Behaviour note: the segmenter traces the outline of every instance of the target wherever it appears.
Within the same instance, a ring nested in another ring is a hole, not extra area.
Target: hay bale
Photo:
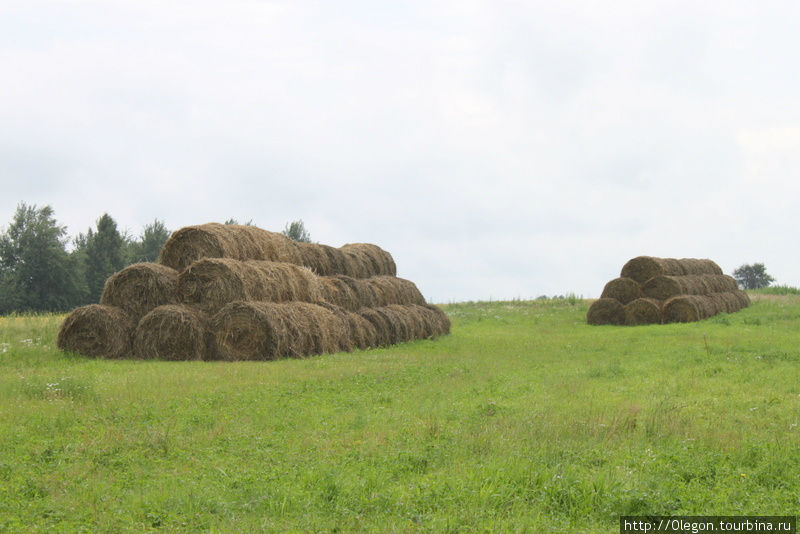
[[[368,274],[364,277],[384,275],[391,276],[396,276],[396,266],[392,256],[388,252],[373,244],[363,243],[344,244],[340,249],[345,254],[353,254],[361,259],[367,267]]]
[[[135,357],[143,359],[176,360],[207,360],[218,359],[215,340],[211,330],[209,317],[198,308],[182,305],[164,305],[154,309],[141,319],[134,332],[133,343]]]
[[[176,291],[178,272],[171,268],[160,264],[144,262],[131,265],[112,275],[106,281],[100,300],[100,304],[122,308],[134,322],[138,322],[140,318],[156,307],[177,302]]]
[[[322,276],[328,276],[336,273],[333,267],[330,256],[326,252],[322,245],[312,243],[296,242],[295,245],[297,247],[300,260],[300,264],[308,268],[317,275]]]
[[[608,282],[605,286],[600,298],[612,298],[618,300],[621,304],[625,305],[634,300],[643,297],[642,290],[640,284],[631,278],[623,277],[619,277]]]
[[[680,260],[671,258],[661,258],[646,256],[639,256],[628,261],[621,270],[621,276],[631,278],[638,282],[643,284],[652,277],[661,275],[672,276],[711,274],[721,275],[722,271],[716,263],[707,259],[698,260],[685,258]]]
[[[351,340],[354,347],[363,350],[379,346],[377,338],[378,335],[374,325],[364,317],[357,313],[348,312],[348,319],[350,323]]]
[[[177,277],[177,296],[183,303],[197,305],[200,309],[209,314],[215,313],[228,303],[238,300],[279,302],[296,301],[314,302],[322,299],[322,285],[318,277],[305,267],[289,263],[254,260],[243,261],[225,258],[204,258],[193,263]]]
[[[377,297],[377,306],[387,306],[393,304],[409,305],[414,304],[421,305],[425,305],[426,301],[417,287],[413,282],[405,279],[393,276],[374,276],[362,281],[370,286]]]
[[[428,311],[427,312],[428,319],[432,326],[433,330],[432,337],[435,337],[439,335],[446,335],[450,333],[451,325],[450,319],[442,309],[432,304],[426,304],[421,307]]]
[[[338,351],[345,352],[350,352],[354,349],[353,334],[353,322],[351,316],[354,315],[343,308],[343,307],[323,301],[313,303],[329,311],[337,318],[340,323],[340,327],[335,333],[337,339]]]
[[[662,313],[664,322],[692,322],[706,319],[715,315],[718,311],[717,305],[712,298],[706,295],[681,295],[670,298],[666,301],[662,308]]]
[[[57,339],[57,345],[59,349],[78,353],[88,357],[121,358],[125,357],[131,352],[131,337],[135,325],[129,316],[119,307],[97,304],[77,308],[67,316],[60,328]]]
[[[600,298],[592,303],[587,313],[587,323],[595,325],[601,325],[610,324],[619,325],[624,324],[625,319],[624,306],[618,300],[609,298]]]
[[[738,288],[734,291],[729,292],[736,298],[739,303],[741,309],[750,306],[750,299],[748,294],[744,291],[738,289]]]
[[[281,234],[267,231],[256,227],[243,225],[226,225],[215,223],[209,223],[200,225],[184,227],[174,232],[164,245],[159,256],[159,263],[181,271],[200,258],[228,258],[240,260],[267,260],[301,264],[301,258],[293,241]]]
[[[680,276],[658,275],[651,278],[642,285],[642,291],[646,297],[659,300],[663,300],[680,295],[704,295],[735,290],[735,281],[732,277],[724,275],[703,274],[705,275],[686,275]]]
[[[662,320],[661,302],[655,299],[643,298],[637,298],[624,306],[624,325],[631,325],[661,324]]]
[[[222,358],[229,360],[270,360],[283,357],[298,357],[338,351],[342,324],[333,313],[325,308],[308,303],[298,302],[279,303],[236,301],[225,306],[213,317],[212,322],[218,349]]]
[[[349,277],[341,276],[327,276],[319,277],[320,282],[321,294],[324,301],[340,306],[346,310],[353,312],[357,311],[362,306],[362,302],[356,291],[358,287],[358,281]],[[344,279],[348,279],[347,283]]]
[[[380,304],[380,299],[375,288],[372,284],[366,283],[361,279],[357,279],[346,275],[336,275],[335,277],[348,286],[352,290],[359,302],[359,307],[378,307]],[[352,311],[355,311],[359,308],[357,308]]]
[[[385,314],[379,313],[376,308],[361,308],[357,313],[373,325],[375,332],[375,338],[376,346],[386,346],[392,344],[392,327]]]

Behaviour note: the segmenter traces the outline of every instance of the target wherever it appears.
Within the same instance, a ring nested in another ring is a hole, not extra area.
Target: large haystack
[[[178,274],[176,270],[161,264],[143,262],[131,265],[107,278],[99,304],[121,307],[135,323],[151,310],[162,305],[173,304],[177,302],[176,289]]]
[[[128,355],[131,345],[131,338],[134,327],[134,323],[126,313],[119,307],[95,304],[77,308],[69,314],[62,324],[58,334],[57,345],[61,350],[67,350],[91,357],[114,358],[121,358]]]
[[[227,304],[237,300],[279,302],[297,301],[314,302],[322,299],[320,279],[307,268],[289,263],[253,260],[243,261],[224,258],[204,258],[193,263],[178,276],[177,292],[181,302],[196,305],[206,313],[213,314]]]
[[[200,258],[228,258],[240,260],[262,260],[277,261],[302,264],[296,245],[289,238],[279,233],[270,232],[253,226],[241,225],[230,225],[215,223],[209,223],[200,225],[184,227],[174,232],[162,248],[158,262],[181,271]]]
[[[640,284],[631,278],[623,277],[619,277],[608,282],[605,286],[600,298],[612,298],[617,300],[624,305],[634,300],[644,296]]]
[[[336,352],[339,348],[342,325],[338,318],[329,310],[313,304],[297,302],[281,303],[237,301],[227,305],[213,317],[213,327],[219,352],[222,358],[229,360],[269,360],[284,357],[300,357],[309,355]]]
[[[58,341],[59,347],[92,356],[172,360],[249,359],[263,360],[369,348],[449,333],[450,321],[441,309],[427,304],[414,282],[396,277],[396,266],[391,255],[376,245],[358,243],[336,248],[325,245],[293,242],[285,236],[250,226],[211,223],[178,229],[161,249],[158,264],[142,263],[128,267],[108,278],[100,304],[77,309],[63,322]]]

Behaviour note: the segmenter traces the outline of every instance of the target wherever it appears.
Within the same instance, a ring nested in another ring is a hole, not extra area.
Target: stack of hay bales
[[[587,323],[595,324],[631,325],[697,321],[711,317],[719,313],[733,313],[749,305],[749,299],[746,292],[739,290],[736,280],[724,274],[716,263],[708,259],[678,259],[642,256],[631,259],[623,266],[620,277],[609,281],[605,286],[600,298],[591,305],[587,314]]]
[[[134,264],[108,278],[99,304],[78,307],[66,318],[59,332],[58,347],[93,357],[120,358],[132,357],[171,360],[265,360],[371,348],[418,339],[431,338],[449,333],[450,321],[440,309],[427,303],[414,283],[396,276],[396,265],[390,254],[376,245],[360,243],[334,247],[293,241],[283,235],[250,226],[210,224],[182,228],[174,233],[160,251],[159,262]]]

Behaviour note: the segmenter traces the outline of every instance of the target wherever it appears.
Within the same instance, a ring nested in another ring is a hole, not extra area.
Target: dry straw
[[[67,350],[91,357],[116,358],[123,358],[129,354],[131,347],[131,338],[134,327],[134,323],[126,313],[119,307],[96,304],[76,308],[64,321],[59,331],[57,339],[57,346],[62,350]]]
[[[676,276],[658,275],[651,278],[643,284],[642,290],[648,298],[663,300],[680,295],[706,295],[712,293],[718,293],[737,290],[737,283],[732,277],[725,275],[694,275]]]
[[[217,359],[215,341],[210,329],[210,319],[205,313],[193,307],[181,305],[164,305],[154,309],[141,319],[134,333],[134,355],[139,358],[146,359],[177,360],[206,360]]]
[[[642,284],[654,276],[663,275],[672,276],[714,274],[723,275],[721,268],[714,262],[708,259],[686,259],[661,258],[646,256],[639,256],[628,261],[621,270],[621,276],[631,278]]]
[[[176,303],[176,288],[178,272],[171,268],[160,264],[143,262],[131,265],[107,278],[99,304],[121,307],[133,321],[137,321],[151,310],[159,306]]]
[[[600,325],[610,324],[619,325],[624,324],[625,319],[624,306],[618,300],[610,298],[600,298],[592,303],[587,313],[587,321],[589,324]]]
[[[217,344],[221,357],[228,360],[270,360],[283,357],[300,357],[308,355],[337,352],[342,337],[342,322],[329,310],[313,304],[299,302],[281,303],[236,301],[227,305],[213,317],[213,327]]]
[[[643,298],[639,298],[630,302],[624,306],[624,325],[631,325],[660,324],[662,321],[661,302],[655,299]]]
[[[608,282],[605,286],[600,298],[612,298],[617,300],[624,305],[634,300],[644,296],[640,284],[631,278],[623,277],[619,277]]]
[[[177,292],[181,302],[194,304],[207,313],[213,314],[229,303],[237,300],[275,302],[299,301],[312,302],[322,300],[322,285],[318,277],[307,268],[298,265],[287,263],[255,260],[243,261],[224,258],[204,258],[192,264],[178,276]]]
[[[159,258],[160,263],[181,271],[197,260],[205,257],[218,258],[230,258],[240,260],[260,260],[279,261],[297,264],[302,263],[298,250],[293,241],[281,234],[267,231],[256,227],[243,225],[225,225],[217,223],[209,223],[200,225],[184,227],[174,232],[162,248]]]

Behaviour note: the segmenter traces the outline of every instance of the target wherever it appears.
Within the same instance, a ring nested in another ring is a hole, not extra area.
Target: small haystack
[[[342,273],[355,277],[362,278],[384,275],[391,276],[396,276],[396,266],[393,258],[388,252],[373,244],[363,243],[344,244],[340,249],[348,258],[356,258],[358,263],[362,265],[365,272],[365,276],[360,276],[347,272]]]
[[[637,298],[624,306],[624,325],[635,325],[658,324],[662,323],[661,302],[657,300],[648,298]]]
[[[195,305],[208,314],[215,313],[228,303],[238,300],[274,302],[303,301],[314,302],[322,299],[320,279],[307,268],[289,263],[253,260],[243,261],[225,258],[204,258],[193,263],[178,276],[177,292],[181,302]]]
[[[134,323],[126,313],[119,307],[97,304],[92,304],[77,308],[69,314],[62,324],[57,337],[57,345],[59,349],[75,352],[89,357],[120,358],[127,356],[130,350],[132,333],[134,329]]]
[[[624,306],[618,301],[612,298],[600,298],[592,303],[587,313],[587,323],[595,325],[605,325],[607,324],[620,325],[624,324],[625,320]]]
[[[121,307],[135,323],[142,317],[153,309],[159,306],[176,303],[176,289],[178,274],[176,270],[161,264],[144,262],[131,265],[107,278],[99,304]]]
[[[309,355],[336,352],[339,348],[342,324],[332,312],[314,304],[297,302],[281,303],[237,301],[229,304],[220,310],[213,318],[213,326],[220,355],[226,360],[269,360],[285,357],[299,357]]]
[[[612,298],[618,300],[621,304],[625,305],[634,300],[644,296],[640,284],[631,278],[623,277],[619,277],[608,282],[605,286],[600,298]]]
[[[260,260],[277,261],[302,264],[296,245],[289,238],[279,233],[270,232],[253,226],[241,225],[228,225],[216,223],[208,223],[200,225],[184,227],[174,232],[162,248],[159,258],[160,263],[181,271],[200,258],[230,258],[240,260]]]
[[[135,330],[133,345],[135,357],[143,359],[182,360],[209,360],[218,359],[214,337],[210,329],[210,319],[205,313],[193,307],[182,305],[164,305],[154,309],[141,319]]]

